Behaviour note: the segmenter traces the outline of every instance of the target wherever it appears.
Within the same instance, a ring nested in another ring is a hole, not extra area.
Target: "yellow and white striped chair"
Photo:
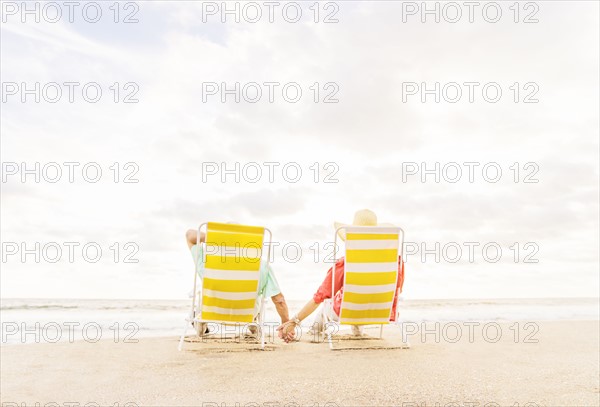
[[[344,283],[339,323],[349,325],[380,325],[379,337],[382,337],[383,325],[389,324],[392,316],[392,307],[399,276],[398,269],[398,258],[402,256],[402,251],[404,236],[404,232],[400,227],[377,226],[346,226],[337,228],[334,243],[334,260],[336,256],[338,231],[345,230],[346,239],[345,248]],[[336,268],[334,263],[332,275],[332,300],[335,296],[335,278]],[[330,330],[327,331],[330,348],[334,348]],[[329,301],[328,306],[333,307],[333,302]],[[333,315],[331,309],[328,315]]]
[[[181,351],[188,325],[191,321],[194,325],[205,322],[240,325],[253,324],[257,297],[262,255],[264,246],[265,234],[269,236],[265,261],[268,263],[270,256],[270,249],[271,233],[269,229],[261,227],[208,222],[199,226],[197,235],[200,236],[202,227],[206,225],[206,229],[204,271],[201,286],[201,290],[197,292],[197,285],[198,273],[194,269],[194,288],[193,293],[198,295],[199,303],[196,308],[196,295],[193,295],[192,309],[185,328],[180,340],[179,349]],[[261,348],[264,349],[264,296],[260,296],[259,327]],[[193,262],[198,265],[198,258]]]

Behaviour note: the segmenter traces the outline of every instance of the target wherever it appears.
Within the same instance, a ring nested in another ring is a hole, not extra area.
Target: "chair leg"
[[[383,329],[383,324],[380,325],[379,339],[382,339]]]
[[[195,322],[195,314],[194,310],[195,306],[195,303],[192,304],[192,309],[188,317],[185,321],[184,330],[180,338],[179,344],[178,347],[178,351],[181,351],[183,348],[183,344],[185,336],[187,333],[188,327],[190,323],[194,324],[194,328],[196,327]]]
[[[259,309],[259,313],[257,323],[257,325],[260,330],[260,344],[261,350],[264,350],[265,346],[265,328],[264,323],[265,303],[265,299],[263,295],[261,299],[261,304]]]
[[[197,284],[197,279],[198,275],[195,269],[194,271],[194,282],[192,294],[192,299],[191,310],[189,316],[186,320],[186,324],[184,328],[184,331],[179,341],[178,350],[181,351],[183,347],[183,344],[186,333],[187,333],[188,325],[191,321],[195,328],[194,320],[195,320],[196,296],[199,292],[196,292]],[[197,244],[199,244],[200,229],[198,230],[197,239]],[[197,264],[197,259],[195,259],[195,264]]]
[[[327,337],[330,350],[334,350],[333,345],[332,334],[329,328],[331,327],[329,322],[333,322],[331,318],[330,319],[326,312],[324,312],[324,322],[323,329],[324,333]]]

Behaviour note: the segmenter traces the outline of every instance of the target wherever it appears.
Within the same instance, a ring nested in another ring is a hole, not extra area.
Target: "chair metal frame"
[[[332,295],[331,300],[326,300],[324,306],[331,308],[329,312],[334,313],[333,308],[333,303],[335,296],[335,276],[337,261],[337,245],[339,232],[348,228],[360,228],[364,226],[342,226],[336,229],[335,233],[333,249],[333,259],[334,263],[332,267]],[[400,299],[399,296],[396,305],[396,316],[394,324],[400,328],[402,332],[402,336],[403,348],[409,348],[410,344],[404,334],[401,327],[401,323],[399,319],[399,308],[398,303]],[[398,252],[401,259],[404,263],[403,251],[405,232],[401,227],[393,226],[394,229],[398,230],[399,249]],[[342,323],[331,319],[328,312],[323,312],[327,324],[335,324],[342,325]],[[331,330],[327,330],[326,334],[330,349],[334,350]],[[384,324],[380,324],[379,339],[383,338],[383,330]],[[343,286],[345,287],[347,274],[344,269],[344,281]],[[367,226],[364,228],[373,228],[378,226]],[[380,226],[383,228],[392,228],[388,226]],[[397,279],[400,279],[400,273],[398,273]]]
[[[185,321],[184,331],[180,338],[178,349],[180,352],[182,350],[185,337],[190,324],[192,323],[198,335],[197,325],[204,322],[209,323],[232,324],[237,326],[240,322],[233,323],[229,321],[205,321],[195,317],[201,314],[196,309],[196,297],[198,297],[198,301],[201,306],[202,292],[202,282],[200,288],[197,292],[198,282],[198,273],[196,268],[198,263],[198,258],[194,257],[194,284],[191,309],[189,315]],[[264,350],[264,339],[265,335],[264,316],[265,297],[264,293],[259,294],[260,284],[257,288],[257,295],[256,300],[260,294],[260,305],[258,315],[259,320],[247,325],[256,325],[260,330],[260,340],[261,350]],[[267,231],[269,236],[266,262],[265,266],[270,265],[272,238],[272,234],[271,230],[265,227],[261,227],[264,231],[266,237]],[[198,227],[196,245],[200,245],[200,239],[202,227],[206,227],[207,231],[206,235],[208,236],[208,222],[204,222]],[[263,236],[263,244],[261,250],[261,263],[260,267],[262,267],[264,248],[267,242]],[[206,263],[206,249],[203,253],[204,259],[204,263]],[[258,282],[260,282],[260,273]],[[249,226],[247,225],[238,225],[241,226]]]

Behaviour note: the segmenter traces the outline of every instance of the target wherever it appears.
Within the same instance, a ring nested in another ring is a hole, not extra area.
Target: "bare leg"
[[[354,336],[362,336],[362,325],[351,325],[352,333]]]
[[[203,323],[198,322],[193,323],[195,324],[196,333],[198,337],[201,337],[207,334],[208,332],[208,328],[207,323],[201,322]]]
[[[253,336],[257,336],[258,332],[258,326],[260,319],[260,312],[255,315],[255,316],[252,324],[248,325],[248,329],[249,333]]]
[[[311,328],[312,333],[316,335],[321,335],[319,334],[323,333],[325,322],[325,317],[324,313],[325,311],[325,307],[321,305],[320,309],[317,310],[312,327]]]

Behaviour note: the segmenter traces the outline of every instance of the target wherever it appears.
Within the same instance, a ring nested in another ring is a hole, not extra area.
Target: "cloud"
[[[135,241],[140,246],[140,263],[123,267],[108,263],[78,268],[68,264],[10,265],[15,272],[2,275],[3,295],[69,296],[83,286],[86,296],[118,296],[177,297],[186,292],[190,259],[182,234],[205,220],[230,221],[268,226],[279,243],[297,242],[305,254],[297,264],[280,260],[277,265],[278,278],[292,298],[305,298],[322,278],[327,265],[310,248],[333,239],[333,220],[350,221],[355,210],[369,206],[382,220],[403,226],[409,241],[498,241],[507,245],[532,241],[539,243],[541,264],[529,268],[505,259],[499,264],[411,264],[407,295],[427,297],[448,287],[463,296],[555,295],[560,287],[571,293],[586,293],[597,277],[598,217],[598,3],[544,3],[537,24],[514,24],[510,11],[500,23],[421,23],[418,16],[403,24],[401,2],[340,2],[337,24],[314,23],[307,2],[302,22],[221,23],[218,17],[202,24],[202,5],[194,2],[140,2],[139,23],[130,25],[49,24],[2,24],[2,75],[4,81],[101,83],[105,95],[101,102],[20,103],[18,95],[2,106],[2,159],[9,162],[98,162],[105,171],[101,182],[18,183],[12,181],[2,185],[2,235],[14,240],[96,240],[103,243]],[[402,181],[403,163],[468,162],[498,162],[504,172],[500,183],[472,182],[420,182],[418,175]],[[421,102],[420,95],[403,102],[402,83],[468,82],[500,83],[504,98],[498,103],[483,102],[479,87],[475,103]],[[250,163],[278,162],[274,183],[263,177],[256,183],[215,175],[202,180],[202,163],[224,163],[229,168]],[[221,101],[220,94],[203,103],[203,82],[235,84],[260,83],[264,95],[259,103]],[[118,83],[134,82],[139,86],[137,104],[114,103],[111,86]],[[294,104],[282,99],[282,86],[294,82],[302,88],[302,99]],[[280,170],[288,162],[302,168],[302,178],[296,183],[287,181]],[[138,184],[123,183],[127,161],[138,165]],[[528,161],[539,165],[536,184],[522,183]],[[527,82],[536,82],[538,103],[523,104]],[[273,104],[266,100],[265,82],[279,82]],[[515,288],[498,271],[518,274],[522,286]],[[30,272],[36,284],[26,291],[20,273]],[[556,286],[566,267],[576,277]],[[512,164],[519,163],[519,182],[513,182]],[[518,103],[513,102],[515,82],[520,90]],[[339,103],[323,103],[327,95],[338,99]],[[120,171],[113,181],[115,162]]]

